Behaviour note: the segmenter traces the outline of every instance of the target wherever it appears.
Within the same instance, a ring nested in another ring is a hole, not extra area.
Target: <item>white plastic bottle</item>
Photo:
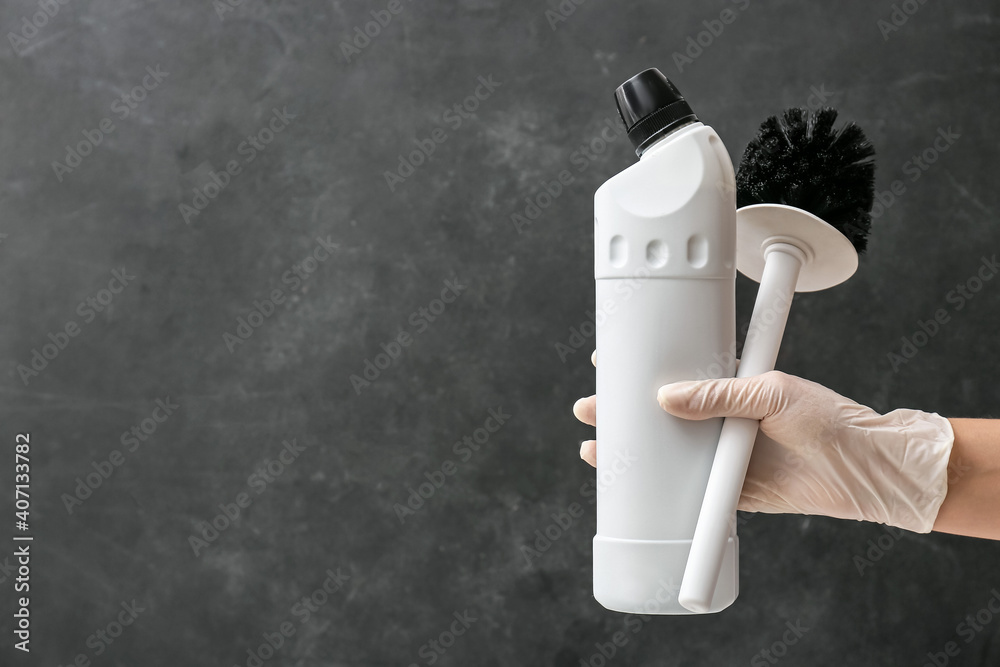
[[[605,182],[595,193],[595,269],[597,304],[597,395],[598,399],[597,532],[594,541],[594,596],[603,606],[613,611],[650,614],[690,614],[676,601],[719,438],[722,420],[692,421],[675,418],[661,409],[656,398],[658,387],[673,381],[732,376],[735,370],[735,181],[732,163],[716,131],[700,122],[675,87],[655,68],[637,74],[616,90],[616,102],[640,161]],[[738,545],[734,522],[710,613],[729,607],[738,595]]]

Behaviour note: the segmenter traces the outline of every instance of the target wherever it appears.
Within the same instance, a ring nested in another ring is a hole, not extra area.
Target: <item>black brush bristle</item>
[[[833,127],[838,111],[826,107],[810,114],[806,109],[792,108],[783,112],[780,119],[776,115],[768,118],[745,150],[736,177],[738,207],[764,203],[784,204],[801,208],[817,216],[839,230],[851,241],[858,253],[864,253],[871,224],[871,212],[874,196],[874,148],[857,125],[848,122],[838,133]]]

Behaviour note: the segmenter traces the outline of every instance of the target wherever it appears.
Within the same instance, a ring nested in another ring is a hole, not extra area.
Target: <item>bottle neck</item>
[[[698,127],[703,127],[702,121],[692,120],[675,127],[662,135],[645,147],[639,156],[639,160],[660,150],[674,139],[680,134],[688,132]]]

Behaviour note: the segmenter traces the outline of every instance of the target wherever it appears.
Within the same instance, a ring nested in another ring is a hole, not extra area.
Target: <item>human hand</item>
[[[948,466],[954,439],[950,422],[940,415],[907,409],[895,410],[883,415],[842,396],[821,385],[773,370],[760,376],[674,383],[660,388],[657,398],[665,411],[687,420],[729,416],[756,419],[761,421],[738,509],[751,512],[808,514],[877,522],[923,533],[930,532],[948,489]],[[576,401],[573,413],[584,423],[596,425],[596,395]],[[585,441],[581,446],[581,458],[596,466],[596,441]]]

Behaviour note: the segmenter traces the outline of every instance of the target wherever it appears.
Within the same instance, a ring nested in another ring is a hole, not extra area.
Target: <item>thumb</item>
[[[788,400],[786,390],[790,377],[775,370],[762,375],[745,378],[728,378],[712,380],[675,382],[659,388],[657,398],[662,408],[669,413],[682,418],[700,420],[716,417],[737,417],[761,420],[781,410]]]

